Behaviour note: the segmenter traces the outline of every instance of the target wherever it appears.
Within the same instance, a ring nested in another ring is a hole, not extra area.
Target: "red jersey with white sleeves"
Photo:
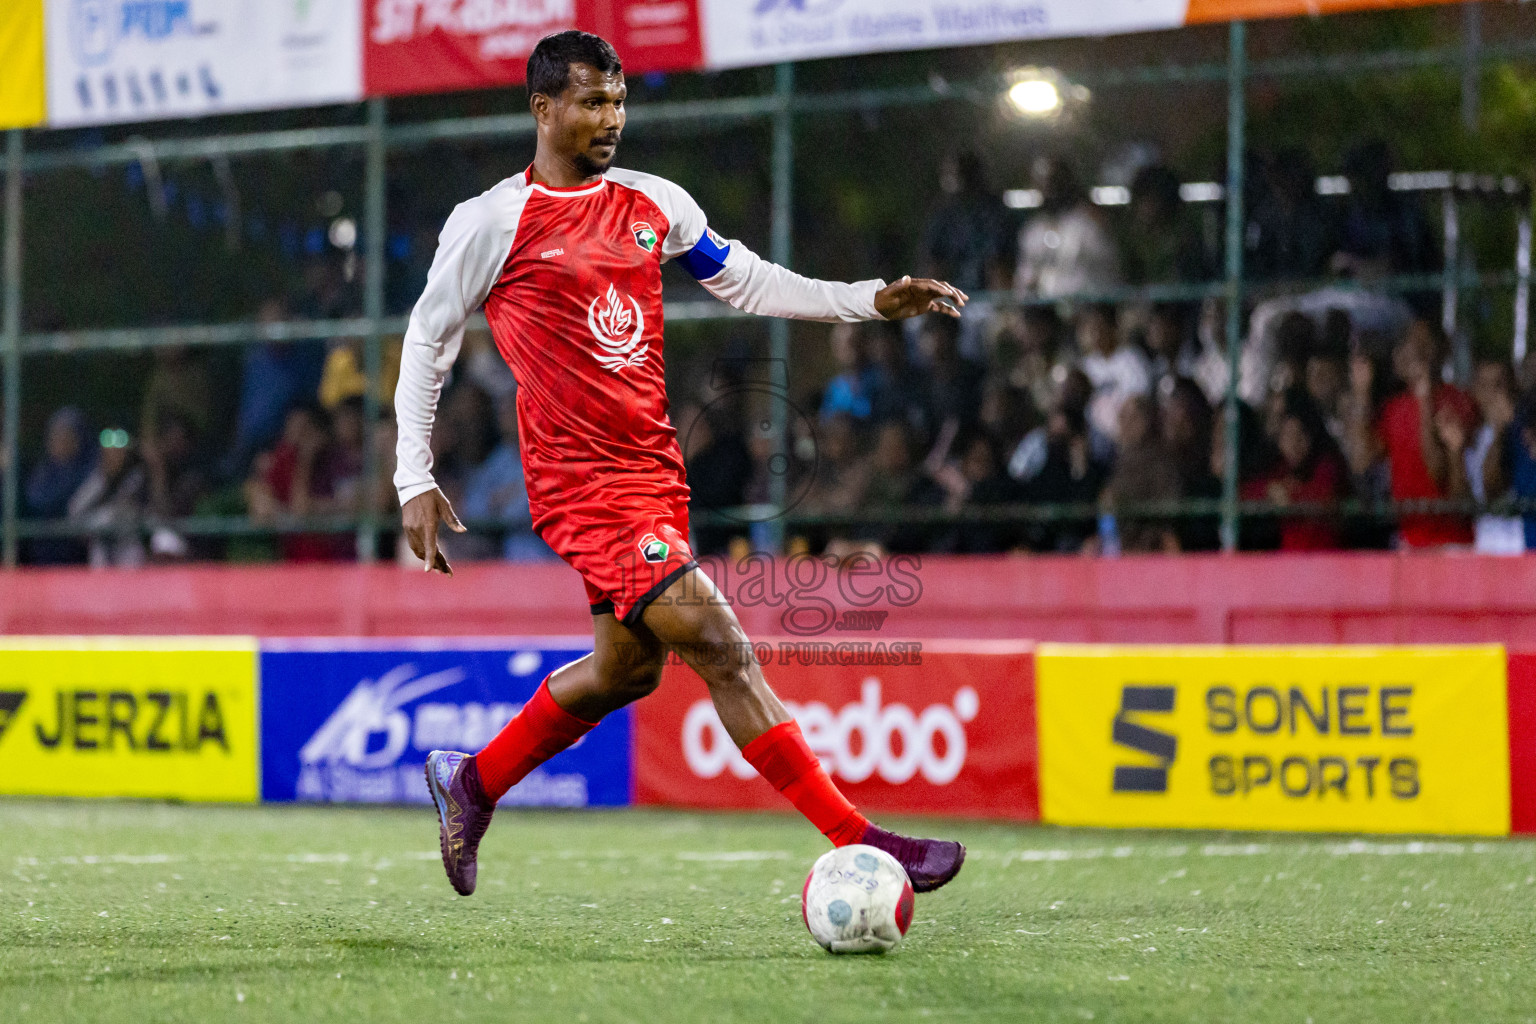
[[[621,503],[626,493],[685,503],[685,473],[665,393],[661,264],[674,257],[713,294],[747,311],[825,321],[878,319],[873,297],[883,281],[843,284],[810,280],[762,260],[738,242],[728,242],[707,229],[704,213],[682,188],[655,176],[614,169],[592,185],[559,189],[530,181],[528,171],[457,207],[445,225],[424,294],[411,315],[395,400],[399,435],[395,481],[402,503],[436,486],[431,475],[430,431],[443,378],[457,354],[467,316],[482,303],[496,344],[516,376],[522,453],[535,529],[562,506]]]

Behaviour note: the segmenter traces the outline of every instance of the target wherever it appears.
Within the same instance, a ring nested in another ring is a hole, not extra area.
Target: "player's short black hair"
[[[597,35],[577,30],[568,30],[547,36],[540,40],[529,57],[527,68],[527,87],[530,95],[541,93],[550,97],[559,96],[568,87],[570,79],[569,67],[573,64],[585,64],[593,67],[603,74],[622,73],[622,64],[613,46]]]

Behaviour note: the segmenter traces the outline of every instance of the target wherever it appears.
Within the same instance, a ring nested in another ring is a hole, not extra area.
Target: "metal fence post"
[[[1239,446],[1241,441],[1239,416],[1238,373],[1242,341],[1242,314],[1245,230],[1244,187],[1244,161],[1246,114],[1245,91],[1246,79],[1245,22],[1233,20],[1229,29],[1228,94],[1228,129],[1225,244],[1227,385],[1225,403],[1225,457],[1220,535],[1224,551],[1236,551],[1239,538]]]
[[[1452,186],[1443,192],[1443,209],[1442,329],[1453,356],[1456,378],[1459,383],[1465,383],[1470,374],[1470,341],[1459,334],[1459,288],[1460,254],[1459,206],[1456,190]]]
[[[369,323],[363,353],[365,388],[363,400],[365,428],[363,486],[360,496],[362,505],[357,534],[357,555],[360,562],[373,562],[377,556],[378,523],[372,488],[379,470],[374,434],[380,406],[379,395],[385,290],[386,178],[386,99],[376,98],[368,100],[368,133],[365,162],[365,208],[362,234],[365,270],[364,285],[364,314]]]
[[[21,262],[23,143],[22,129],[13,129],[7,136],[4,206],[3,278],[3,318],[0,322],[0,336],[3,340],[4,372],[3,428],[0,432],[0,443],[4,443],[3,504],[3,567],[16,567],[19,553],[18,530],[20,455],[19,423],[20,417],[20,338],[22,266]]]
[[[1532,266],[1532,218],[1529,206],[1522,211],[1518,222],[1517,235],[1516,269],[1517,279],[1513,317],[1513,335],[1512,354],[1517,373],[1521,373],[1523,363],[1527,354],[1529,326],[1529,301]]]
[[[778,105],[773,116],[771,260],[782,266],[789,266],[793,257],[793,197],[794,151],[793,128],[794,64],[782,63],[775,69],[775,96]],[[785,472],[769,474],[769,501],[777,512],[769,524],[772,547],[778,554],[784,550],[784,520],[790,448],[788,435],[790,374],[789,369],[790,324],[787,320],[776,318],[770,322],[770,372],[783,378],[772,382],[778,398],[772,403],[770,420],[774,441],[774,452],[770,464],[785,467]]]

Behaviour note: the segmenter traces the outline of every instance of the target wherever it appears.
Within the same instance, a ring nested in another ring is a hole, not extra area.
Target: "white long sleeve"
[[[609,178],[647,194],[667,216],[670,227],[660,246],[664,259],[679,261],[709,292],[734,307],[753,314],[824,322],[882,320],[874,305],[874,294],[886,285],[884,281],[872,280],[851,284],[810,279],[763,259],[738,240],[725,240],[707,228],[707,218],[697,203],[685,190],[668,180],[638,172],[616,169],[609,172]]]
[[[808,278],[763,259],[739,241],[732,239],[722,272],[700,282],[709,292],[734,307],[753,314],[823,322],[852,322],[884,319],[875,307],[875,294],[887,285],[883,280],[869,280],[853,283],[832,282]]]
[[[512,244],[522,197],[505,184],[456,207],[444,226],[423,294],[413,309],[403,346],[400,374],[394,398],[398,433],[394,481],[401,504],[435,487],[430,436],[443,383],[461,348],[466,320],[483,303],[500,274]]]

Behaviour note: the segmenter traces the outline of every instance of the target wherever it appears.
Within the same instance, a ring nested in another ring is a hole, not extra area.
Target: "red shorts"
[[[636,625],[646,606],[697,563],[688,543],[689,523],[686,493],[678,498],[624,494],[615,495],[606,503],[573,503],[540,517],[537,526],[541,538],[583,577],[593,614],[612,613],[627,626]]]

